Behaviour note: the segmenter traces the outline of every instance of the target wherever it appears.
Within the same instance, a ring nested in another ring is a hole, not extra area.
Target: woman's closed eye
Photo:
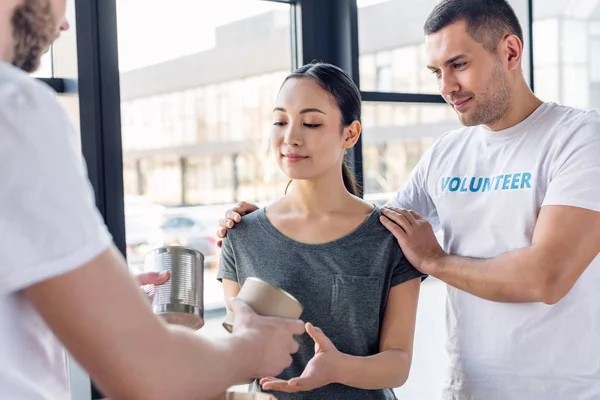
[[[315,129],[323,125],[321,124],[316,124],[304,123],[303,125],[308,128],[311,129]],[[283,121],[277,121],[273,123],[274,126],[281,127],[287,125],[287,122]]]
[[[304,123],[304,126],[308,128],[313,129],[320,127],[323,124],[314,124]]]

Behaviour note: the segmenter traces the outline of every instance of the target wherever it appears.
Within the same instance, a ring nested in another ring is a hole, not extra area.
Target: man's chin
[[[471,126],[478,125],[468,114],[459,112],[458,111],[456,112],[460,122],[463,126],[467,126],[467,127]]]
[[[22,62],[18,60],[13,61],[13,65],[27,73],[32,73],[36,72],[39,68],[41,64],[41,60],[39,58],[34,62],[31,60],[29,60]]]

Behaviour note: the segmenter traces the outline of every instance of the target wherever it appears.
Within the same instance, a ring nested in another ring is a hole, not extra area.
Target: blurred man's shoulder
[[[23,71],[7,63],[0,62],[0,111],[10,119],[17,118],[20,113],[24,113],[21,117],[26,118],[28,114],[36,113],[40,111],[50,111],[56,108],[60,108],[56,99],[56,93],[48,86],[44,83],[36,79],[31,77]]]

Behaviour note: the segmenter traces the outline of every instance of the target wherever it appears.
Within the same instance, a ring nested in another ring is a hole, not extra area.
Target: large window
[[[76,90],[76,84],[78,73],[76,30],[75,4],[72,0],[67,3],[66,18],[70,25],[70,29],[66,32],[62,32],[60,37],[42,58],[40,68],[31,75],[37,78],[42,78],[51,80],[57,84],[60,88],[58,95],[58,100],[63,106],[72,121],[74,128],[78,131],[80,130],[79,107],[79,99]]]
[[[438,136],[443,133],[460,126],[454,111],[448,106],[443,104],[385,103],[366,103],[363,107],[363,157],[364,191],[366,197],[374,199],[388,200],[406,180],[413,169],[424,153]]]
[[[215,2],[203,2],[195,0],[177,0],[169,3],[140,0],[117,0],[118,39],[121,80],[121,110],[127,252],[130,268],[135,272],[141,270],[147,250],[163,244],[181,244],[196,248],[205,254],[205,308],[223,305],[222,287],[215,278],[219,255],[215,235],[218,219],[230,205],[241,199],[257,202],[269,201],[283,194],[286,180],[268,153],[269,119],[277,92],[284,78],[292,69],[290,5],[256,0],[226,0]]]
[[[534,39],[534,70],[536,94],[546,101],[552,101],[575,107],[600,109],[600,1],[596,0],[571,2],[568,7],[564,7],[564,2],[556,0],[534,0],[534,21],[533,25]]]

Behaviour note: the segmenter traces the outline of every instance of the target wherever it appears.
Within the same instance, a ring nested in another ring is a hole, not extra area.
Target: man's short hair
[[[441,0],[430,14],[425,22],[424,29],[426,35],[433,34],[454,23],[461,21],[465,22],[467,31],[472,38],[483,45],[489,51],[495,54],[499,42],[507,33],[516,35],[523,43],[523,32],[515,12],[506,0]]]

